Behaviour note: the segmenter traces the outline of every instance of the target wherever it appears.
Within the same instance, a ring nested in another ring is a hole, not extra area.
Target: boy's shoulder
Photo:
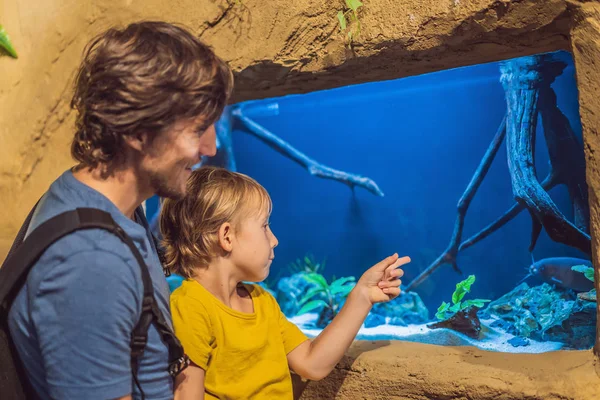
[[[214,314],[217,312],[216,308],[217,300],[204,286],[192,278],[183,279],[183,280],[177,288],[171,292],[169,299],[171,310],[176,310],[179,312],[192,312],[195,314]]]

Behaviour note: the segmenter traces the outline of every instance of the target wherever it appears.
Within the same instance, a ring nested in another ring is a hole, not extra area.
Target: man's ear
[[[231,224],[227,222],[221,225],[218,231],[218,239],[219,245],[225,252],[229,253],[232,251],[233,243],[233,232]]]
[[[125,135],[124,140],[129,147],[140,152],[144,150],[148,143],[148,135],[145,133],[137,133],[135,134]]]

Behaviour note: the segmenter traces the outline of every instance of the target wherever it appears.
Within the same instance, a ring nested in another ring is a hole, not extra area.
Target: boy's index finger
[[[399,258],[385,270],[385,275],[387,279],[393,277],[395,278],[396,276],[394,276],[393,271],[397,269],[397,268],[410,262],[411,261],[410,257],[406,256]],[[403,276],[403,271],[402,273],[398,276]]]
[[[398,265],[403,265],[407,264],[411,262],[411,258],[408,256],[402,256],[404,257],[400,257],[397,262],[401,263]]]
[[[393,264],[392,264],[387,268],[388,270],[395,269],[410,262],[411,261],[410,257],[406,256],[398,258]]]

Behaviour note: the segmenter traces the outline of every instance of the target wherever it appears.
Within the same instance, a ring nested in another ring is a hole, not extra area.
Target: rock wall
[[[344,1],[296,0],[174,0],[167,2],[156,0],[96,0],[92,2],[73,0],[45,0],[34,4],[25,0],[0,0],[0,24],[4,25],[19,55],[18,60],[0,56],[0,196],[3,205],[0,212],[0,259],[4,258],[8,247],[27,212],[53,179],[72,164],[69,149],[74,117],[69,107],[73,74],[80,60],[82,50],[89,39],[111,25],[120,25],[142,19],[161,19],[184,24],[213,46],[220,55],[230,62],[236,74],[235,101],[306,92],[362,82],[389,79],[569,47],[567,4],[562,0],[370,0],[358,11],[362,31],[349,46],[346,34],[340,31],[335,14],[344,7]]]
[[[589,189],[590,217],[590,228],[592,232],[592,260],[595,267],[595,279],[596,291],[600,294],[600,234],[600,209],[599,205],[600,193],[600,138],[598,134],[600,129],[600,100],[598,96],[600,89],[600,8],[599,2],[569,1],[569,8],[573,21],[573,29],[571,34],[572,50],[575,62],[579,92],[580,114],[583,132],[586,163],[586,177]],[[597,325],[595,352],[600,355],[600,325]],[[600,318],[600,307],[596,313]]]
[[[600,380],[595,369],[596,361],[591,351],[563,351],[538,354],[510,354],[484,351],[471,347],[440,346],[416,343],[379,341],[375,342],[355,342],[346,356],[329,377],[321,381],[305,383],[296,378],[296,398],[303,400],[344,400],[373,399],[398,400],[402,399],[421,400],[595,400],[600,392]]]

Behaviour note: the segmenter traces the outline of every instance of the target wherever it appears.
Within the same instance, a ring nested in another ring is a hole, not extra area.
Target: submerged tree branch
[[[384,195],[375,182],[369,178],[337,170],[323,165],[312,159],[292,146],[257,123],[244,115],[242,109],[237,109],[233,111],[233,115],[243,123],[250,133],[276,151],[307,169],[310,174],[317,177],[339,181],[353,188],[359,186],[378,196]]]
[[[532,217],[532,230],[529,251],[533,250],[543,227],[552,240],[569,245],[589,254],[591,250],[590,236],[586,233],[589,228],[589,214],[583,150],[574,135],[567,117],[557,108],[556,95],[550,85],[564,68],[564,63],[547,56],[534,56],[501,63],[502,82],[505,89],[508,112],[506,122],[508,164],[516,203],[498,219],[458,246],[463,227],[467,206],[461,202],[472,195],[470,184],[459,204],[459,212],[450,244],[444,253],[410,283],[405,290],[410,290],[420,284],[441,265],[450,264],[457,270],[456,253],[472,246],[503,226],[526,208]],[[534,159],[535,139],[538,111],[541,115],[550,161],[550,172],[541,185],[537,179]],[[575,224],[568,221],[557,208],[547,191],[561,183],[567,186],[574,209]],[[484,179],[477,172],[472,181]]]
[[[477,233],[460,244],[459,251],[465,250],[471,247],[475,244],[484,239],[494,232],[499,229],[522,212],[525,208],[523,204],[515,203],[500,217]],[[557,185],[556,178],[555,180],[554,175],[551,171],[550,173],[541,185],[546,191],[551,189]]]
[[[551,168],[557,172],[557,181],[567,187],[573,207],[573,223],[584,232],[589,233],[589,217],[588,187],[586,182],[585,161],[583,146],[577,139],[568,119],[557,106],[557,95],[550,87],[542,87],[540,91],[539,106],[544,129],[544,133],[548,147]]]
[[[538,102],[541,86],[543,94],[552,91],[550,85],[562,71],[561,65],[553,61],[551,56],[534,56],[501,63],[502,76],[501,81],[505,89],[508,109],[507,132],[507,145],[509,160],[509,168],[515,199],[526,207],[532,216],[533,224],[533,231],[530,251],[534,247],[542,225],[552,240],[578,249],[588,255],[591,251],[591,237],[565,218],[548,194],[541,186],[536,177],[534,157],[535,139],[535,129],[537,124]],[[549,130],[547,140],[549,147],[558,146],[555,130]],[[555,151],[555,163],[558,157],[565,158],[565,154]],[[549,108],[550,113],[557,111]]]
[[[457,272],[461,273],[456,260],[462,238],[462,233],[467,210],[471,202],[487,173],[506,135],[506,117],[504,117],[495,135],[464,193],[460,199],[457,206],[458,212],[453,233],[448,247],[436,260],[416,277],[405,289],[407,292],[420,284],[438,268],[442,265],[446,264],[450,264]]]

